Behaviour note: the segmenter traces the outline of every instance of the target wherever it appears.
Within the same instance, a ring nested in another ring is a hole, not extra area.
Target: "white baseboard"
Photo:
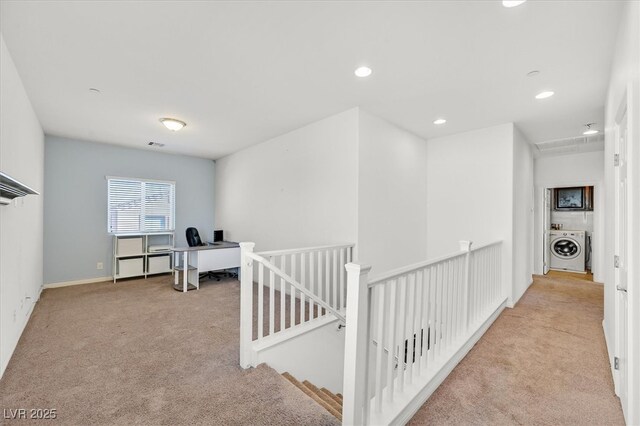
[[[0,379],[1,379],[13,355],[19,341],[26,327],[35,308],[36,303],[39,301],[42,291],[43,287],[40,287],[36,298],[32,302],[21,326],[20,332],[18,337],[12,350],[8,355],[7,359],[2,361],[4,362],[0,366]]]
[[[43,289],[62,287],[93,283],[111,281],[114,277],[108,276],[106,277],[100,277],[80,280],[52,283],[44,284]]]
[[[609,362],[613,381],[614,383],[615,393],[617,396],[618,392],[615,378],[614,359],[614,349],[611,345],[611,340],[609,339],[605,323],[603,319],[602,324],[603,330],[607,352]]]

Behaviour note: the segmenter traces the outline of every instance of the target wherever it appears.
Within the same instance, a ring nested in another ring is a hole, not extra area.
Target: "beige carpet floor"
[[[615,396],[602,328],[603,310],[603,286],[589,281],[575,274],[555,273],[544,277],[536,276],[533,284],[513,310],[507,308],[483,337],[412,419],[410,425],[624,425],[620,402]]]
[[[239,366],[239,281],[233,280],[204,282],[199,291],[180,293],[171,288],[171,277],[166,275],[144,280],[100,283],[45,290],[19,343],[0,384],[0,410],[41,408],[57,410],[57,424],[74,425],[107,424],[324,425],[337,425],[337,420],[275,371],[265,366],[243,371]],[[1,417],[0,423],[13,423]]]

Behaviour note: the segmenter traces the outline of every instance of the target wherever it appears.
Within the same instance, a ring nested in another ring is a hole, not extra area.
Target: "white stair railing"
[[[452,255],[399,269],[372,280],[368,279],[369,267],[353,264],[346,265],[348,277],[343,395],[343,425],[404,424],[436,388],[482,334],[505,305],[506,299],[501,283],[502,243],[497,242],[471,250],[471,242],[461,241],[461,251]]]
[[[313,321],[329,316],[337,318],[344,324],[345,316],[347,277],[344,265],[352,261],[354,244],[349,244],[253,253],[254,243],[246,242],[240,243],[241,251],[241,304],[240,345],[240,365],[244,368],[254,365],[255,345],[267,341],[286,336],[287,331],[292,331]]]

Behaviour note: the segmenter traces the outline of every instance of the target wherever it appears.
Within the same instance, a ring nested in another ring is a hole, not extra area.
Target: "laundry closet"
[[[571,187],[560,187],[547,189],[546,197],[548,201],[546,205],[548,209],[547,231],[548,235],[546,239],[547,264],[549,269],[579,273],[586,273],[591,270],[593,254],[592,243],[594,228],[594,186],[573,186]]]
[[[538,143],[538,154],[534,164],[534,181],[535,185],[534,198],[535,211],[534,230],[534,273],[540,275],[547,274],[550,269],[574,273],[585,274],[585,278],[598,282],[603,282],[604,244],[604,206],[605,202],[604,179],[604,137],[596,135],[587,139],[575,139],[573,145],[556,149],[541,150]]]

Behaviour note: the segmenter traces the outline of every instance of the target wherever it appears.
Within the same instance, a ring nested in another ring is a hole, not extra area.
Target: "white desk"
[[[175,269],[174,288],[179,289],[180,271],[183,275],[182,280],[182,291],[185,292],[191,289],[199,289],[199,275],[206,272],[240,267],[240,248],[237,242],[224,242],[202,246],[177,248],[173,248]],[[178,267],[179,261],[180,254],[182,254],[182,265]]]

